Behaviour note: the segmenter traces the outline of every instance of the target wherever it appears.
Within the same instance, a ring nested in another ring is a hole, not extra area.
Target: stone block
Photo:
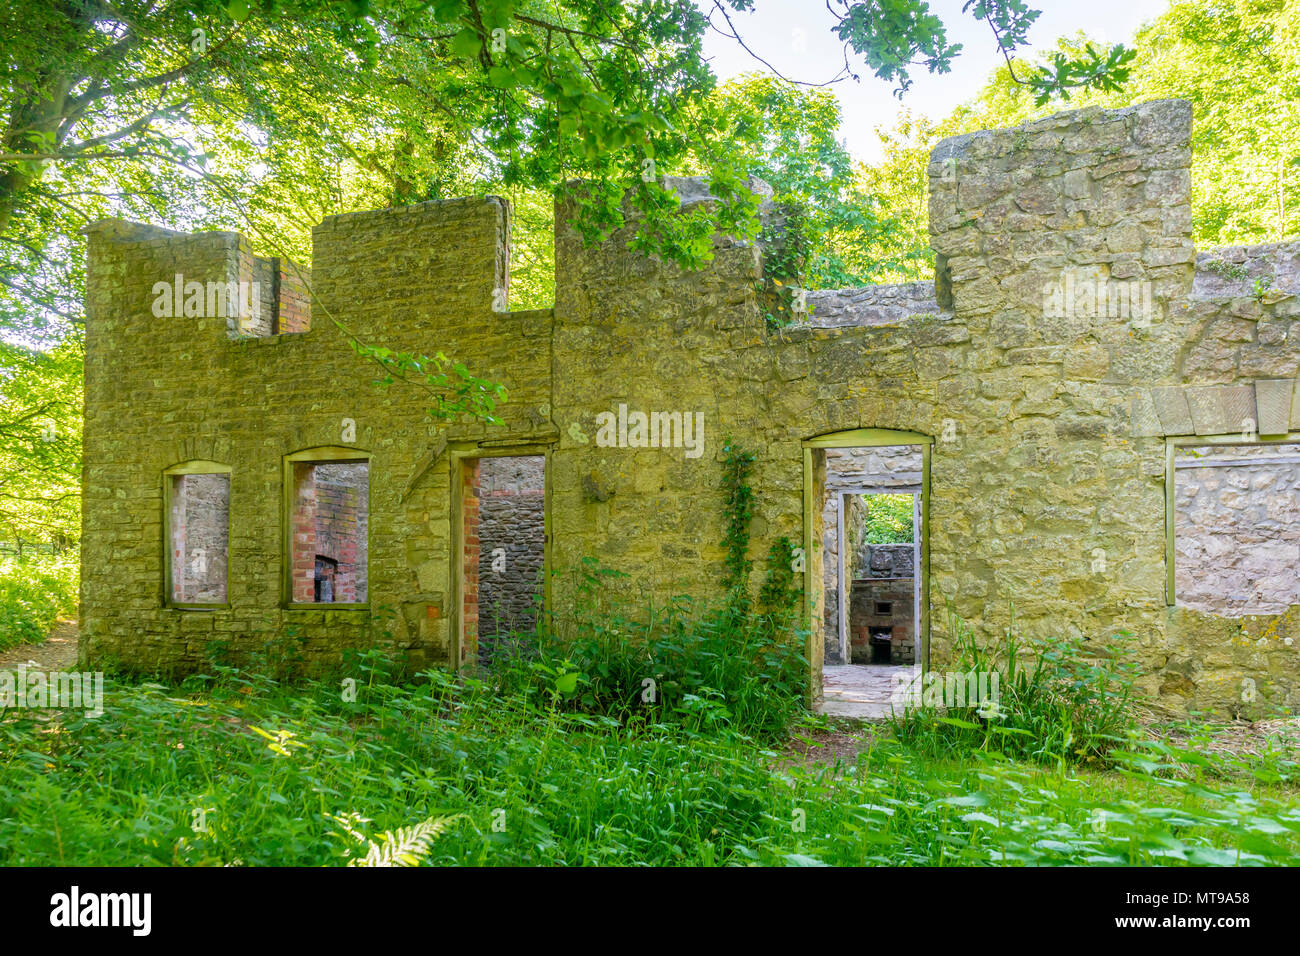
[[[1151,388],[1151,397],[1165,435],[1186,435],[1196,433],[1185,389],[1179,385]]]
[[[1255,382],[1256,404],[1258,415],[1258,432],[1262,435],[1273,435],[1284,434],[1289,431],[1290,410],[1292,405],[1295,381],[1291,379],[1259,381]]]

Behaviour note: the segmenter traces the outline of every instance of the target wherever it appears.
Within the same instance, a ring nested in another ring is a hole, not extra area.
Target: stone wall
[[[252,254],[244,240],[239,239],[238,281],[250,283],[249,295],[256,291],[257,308],[244,315],[239,309],[227,309],[229,334],[238,337],[264,337],[276,334],[306,332],[310,327],[310,269],[279,257],[259,257]]]
[[[229,537],[229,477],[222,474],[171,475],[171,520],[172,576],[171,599],[178,603],[225,603],[227,591],[227,557]]]
[[[334,562],[336,578],[333,589],[333,601],[341,603],[365,602],[367,598],[368,542],[368,466],[362,463],[317,464],[313,470],[315,493],[315,554]]]
[[[368,595],[368,466],[363,463],[326,463],[296,462],[293,466],[294,497],[292,515],[292,599],[298,603],[365,603]]]
[[[1300,445],[1256,445],[1188,448],[1176,458],[1176,596],[1178,605],[1231,617],[1283,614],[1300,599]]]
[[[862,546],[856,577],[867,578],[891,578],[912,577],[915,572],[915,547],[913,543],[867,544]]]
[[[714,598],[724,574],[722,451],[725,436],[755,452],[754,590],[773,539],[808,544],[808,615],[821,621],[826,455],[804,441],[864,427],[932,435],[928,545],[930,638],[925,666],[940,667],[950,654],[945,601],[987,641],[999,640],[1013,613],[1022,637],[1073,636],[1104,652],[1128,631],[1144,670],[1139,691],[1165,706],[1251,713],[1300,704],[1300,651],[1290,637],[1300,611],[1239,619],[1169,604],[1165,590],[1165,458],[1168,439],[1239,433],[1246,418],[1265,436],[1300,430],[1294,379],[1300,374],[1300,302],[1285,280],[1295,243],[1223,254],[1278,275],[1270,290],[1205,281],[1191,240],[1189,104],[1171,99],[1113,111],[1090,108],[941,142],[930,162],[930,228],[938,264],[932,310],[911,291],[836,292],[816,322],[774,331],[765,322],[763,249],[718,235],[710,264],[694,273],[626,248],[636,223],[587,247],[557,207],[555,309],[542,312],[493,311],[494,290],[507,290],[508,215],[500,200],[469,199],[330,217],[314,233],[312,325],[306,333],[233,340],[209,318],[157,320],[149,311],[151,284],[178,271],[221,280],[238,277],[247,244],[225,233],[184,236],[113,221],[89,227],[82,616],[86,651],[148,668],[202,667],[204,643],[216,637],[250,650],[290,623],[306,636],[308,660],[325,660],[366,635],[363,609],[299,609],[283,604],[282,459],[296,451],[340,444],[343,419],[355,422],[353,446],[371,455],[370,604],[398,607],[393,640],[419,663],[466,663],[454,549],[465,546],[456,462],[487,449],[548,448],[551,608],[561,620],[580,599],[572,572],[589,556],[629,575],[609,583],[640,607],[685,593]],[[232,465],[229,609],[190,613],[161,603],[161,470],[195,458]],[[416,390],[379,390],[326,314],[388,348],[451,354],[510,390],[501,425],[431,423]],[[619,412],[690,414],[701,430],[695,443],[641,444],[601,424]],[[826,632],[811,628],[810,687],[819,688]],[[685,191],[683,205],[712,201],[704,190]]]
[[[460,615],[450,603],[453,540],[450,453],[508,434],[545,438],[555,433],[536,417],[549,395],[549,312],[493,312],[494,290],[505,286],[506,209],[500,200],[478,198],[331,217],[315,229],[312,314],[317,318],[304,333],[239,337],[224,316],[157,318],[152,311],[154,284],[180,273],[199,281],[236,281],[253,257],[245,241],[229,233],[185,234],[110,220],[89,227],[87,320],[82,612],[83,643],[91,659],[113,658],[144,670],[190,671],[205,666],[209,642],[224,642],[237,659],[294,628],[309,666],[337,662],[344,648],[367,645],[386,629],[415,666],[456,664]],[[366,604],[306,607],[293,604],[291,552],[285,511],[286,455],[341,447],[369,457],[370,516]],[[161,472],[195,459],[225,463],[231,470],[228,608],[189,612],[161,602]],[[376,388],[374,368],[360,361],[330,317],[342,320],[364,341],[415,352],[443,352],[470,360],[475,372],[506,384],[512,401],[499,410],[505,426],[433,423],[419,390]],[[369,626],[370,613],[386,606],[398,614],[376,631]]]
[[[522,457],[483,458],[479,463],[479,518],[476,531],[478,547],[478,637],[480,662],[487,664],[497,637],[532,628],[536,618],[537,603],[541,594],[545,547],[545,513],[544,458],[540,456]]]
[[[831,290],[808,290],[803,297],[808,313],[800,318],[800,324],[809,327],[828,328],[853,326],[893,324],[923,313],[937,313],[939,309],[933,282],[913,282],[868,287]]]

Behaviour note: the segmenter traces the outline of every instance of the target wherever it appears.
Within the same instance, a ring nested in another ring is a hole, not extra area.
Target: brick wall
[[[873,628],[886,628],[890,639],[889,664],[910,664],[915,662],[914,593],[914,581],[911,577],[894,579],[858,580],[853,583],[850,607],[851,664],[874,664],[870,636]],[[892,610],[888,614],[877,613],[877,604],[887,601]]]
[[[275,265],[278,285],[276,299],[275,332],[279,334],[294,334],[307,332],[311,327],[310,271],[300,265],[277,258],[272,260]]]

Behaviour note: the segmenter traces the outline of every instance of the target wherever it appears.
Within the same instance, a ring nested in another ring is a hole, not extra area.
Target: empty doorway
[[[920,583],[916,570],[919,564],[921,496],[918,483],[907,483],[885,490],[859,489],[838,492],[835,536],[845,544],[833,567],[834,596],[828,596],[828,606],[835,605],[834,628],[827,633],[826,664],[910,665],[916,662],[917,624],[919,619]],[[920,451],[902,446],[897,449],[880,448],[882,462],[907,470],[900,473],[906,478],[920,473]],[[832,466],[843,459],[831,458]]]
[[[546,506],[546,458],[544,454],[504,454],[460,458],[460,512],[461,540],[459,570],[460,614],[460,665],[491,667],[495,658],[528,640],[544,602],[544,582],[548,536]]]
[[[908,687],[918,680],[924,665],[928,619],[926,596],[928,588],[926,521],[931,438],[914,433],[866,429],[823,436],[805,442],[805,548],[808,555],[808,612],[813,623],[809,643],[811,704],[826,714],[855,717],[881,717],[902,700]]]

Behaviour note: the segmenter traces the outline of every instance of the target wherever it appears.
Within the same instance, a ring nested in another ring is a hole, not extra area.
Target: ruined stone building
[[[584,557],[627,574],[612,583],[640,600],[716,596],[723,569],[722,448],[726,436],[756,453],[753,556],[784,535],[804,549],[810,695],[819,696],[825,667],[853,666],[855,627],[858,659],[940,669],[949,658],[948,606],[986,640],[998,639],[1012,620],[1023,639],[1073,635],[1103,653],[1129,632],[1143,670],[1140,691],[1167,706],[1238,712],[1299,705],[1300,397],[1300,242],[1197,252],[1191,239],[1190,105],[1171,99],[1113,111],[1088,109],[941,142],[928,168],[935,282],[807,293],[808,315],[780,330],[765,321],[762,247],[720,235],[710,265],[693,273],[626,249],[628,229],[589,249],[557,214],[555,307],[537,312],[508,309],[509,209],[499,198],[472,198],[332,216],[316,227],[311,272],[256,255],[238,234],[184,234],[112,220],[88,228],[82,634],[87,656],[151,670],[200,669],[213,642],[246,653],[291,630],[312,662],[385,639],[368,622],[388,607],[390,639],[418,665],[464,666],[490,658],[492,642],[534,613],[534,595],[559,616],[574,608]],[[366,342],[417,353],[443,352],[509,389],[500,424],[432,421],[420,389],[378,386],[336,321]],[[858,534],[862,495],[892,490],[916,499],[915,541],[880,551]],[[710,197],[679,183],[685,205]]]

